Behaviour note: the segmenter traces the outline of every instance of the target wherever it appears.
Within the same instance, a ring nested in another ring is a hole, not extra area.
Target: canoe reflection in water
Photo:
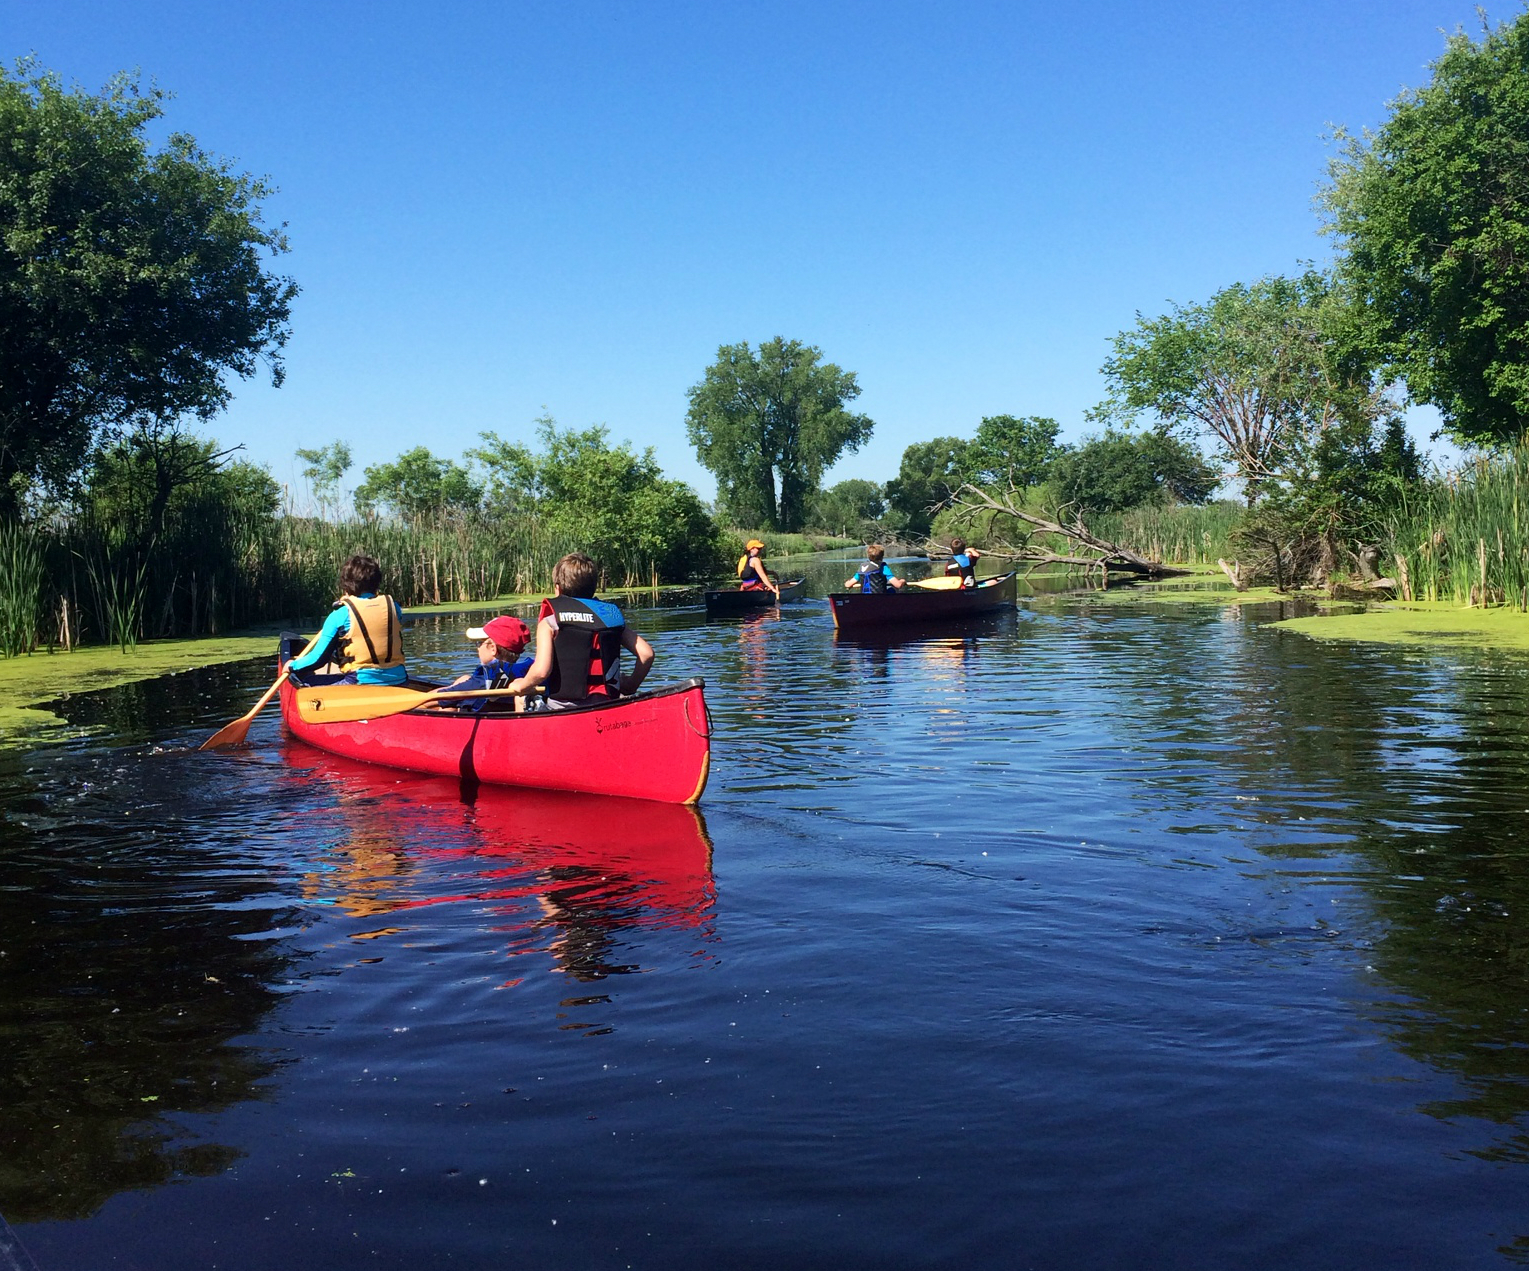
[[[621,956],[624,939],[647,929],[692,930],[703,945],[711,942],[710,916],[715,897],[710,842],[700,815],[693,807],[649,801],[462,783],[456,780],[399,773],[331,755],[288,738],[285,757],[294,780],[327,786],[338,806],[318,812],[307,836],[324,854],[303,878],[303,893],[314,902],[332,905],[351,918],[385,923],[349,933],[353,940],[416,939],[425,909],[464,906],[476,922],[490,915],[493,931],[509,934],[509,956],[549,953],[560,971],[588,981],[642,969]]]

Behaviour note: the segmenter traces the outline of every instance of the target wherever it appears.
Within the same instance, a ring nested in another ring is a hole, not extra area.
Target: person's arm
[[[857,572],[856,574],[847,579],[844,585],[846,589],[850,589],[859,583],[860,576]]]
[[[756,561],[756,573],[766,588],[779,595],[780,588],[770,577],[762,561]]]
[[[509,689],[517,693],[524,694],[543,684],[550,675],[553,663],[554,632],[550,619],[543,619],[538,623],[536,637],[536,656],[529,670],[509,685]]]
[[[349,628],[349,607],[342,605],[329,614],[310,648],[304,653],[291,660],[284,669],[288,672],[302,671],[316,665],[323,659],[336,635]]]
[[[895,590],[901,590],[905,585],[905,580],[897,577],[892,574],[889,566],[882,566],[887,578],[890,586]]]
[[[634,655],[635,665],[631,673],[622,677],[620,684],[620,691],[623,696],[634,694],[651,669],[655,656],[653,648],[628,624],[623,628],[622,647]]]
[[[979,559],[982,554],[980,551],[974,548],[968,548],[966,554],[973,560]]]

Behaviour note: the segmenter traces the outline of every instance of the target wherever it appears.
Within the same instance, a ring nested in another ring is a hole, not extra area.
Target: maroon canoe
[[[710,732],[701,679],[692,679],[681,685],[637,694],[610,704],[555,712],[518,713],[457,708],[408,710],[371,719],[322,722],[302,706],[306,697],[320,694],[329,701],[347,690],[334,685],[300,689],[286,681],[281,688],[282,717],[291,735],[329,753],[395,768],[503,785],[621,796],[690,805],[699,799],[708,778]]]
[[[914,622],[940,622],[993,612],[1014,605],[1016,593],[1016,573],[1010,572],[1004,575],[982,579],[976,587],[924,588],[911,583],[901,590],[882,593],[836,592],[829,596],[835,627],[840,630],[867,631],[887,625]]]

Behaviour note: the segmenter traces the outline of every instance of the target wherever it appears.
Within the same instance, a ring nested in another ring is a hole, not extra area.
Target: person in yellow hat
[[[745,546],[745,553],[738,562],[737,573],[740,580],[740,588],[745,591],[768,590],[774,592],[778,601],[780,592],[779,585],[770,578],[763,561],[765,544],[757,539],[750,539]]]

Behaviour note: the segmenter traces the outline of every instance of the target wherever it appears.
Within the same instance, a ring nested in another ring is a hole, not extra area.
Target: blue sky
[[[1100,3],[633,3],[611,0],[421,6],[393,2],[236,5],[150,0],[0,0],[0,56],[32,54],[93,91],[115,71],[135,68],[174,94],[167,123],[278,186],[269,219],[287,221],[293,250],[278,263],[301,284],[283,389],[249,380],[211,431],[293,482],[295,447],[347,439],[361,469],[419,443],[455,458],[485,430],[527,439],[544,410],[566,425],[607,424],[615,438],[654,446],[667,472],[713,493],[684,436],[685,395],[723,343],[782,335],[811,343],[858,377],[876,435],[830,475],[887,479],[912,441],[971,433],[983,414],[1051,414],[1074,439],[1100,395],[1108,338],[1146,313],[1327,255],[1312,201],[1326,167],[1328,125],[1374,126],[1399,90],[1422,83],[1448,29],[1480,27],[1469,0],[1302,0],[1264,5]]]

